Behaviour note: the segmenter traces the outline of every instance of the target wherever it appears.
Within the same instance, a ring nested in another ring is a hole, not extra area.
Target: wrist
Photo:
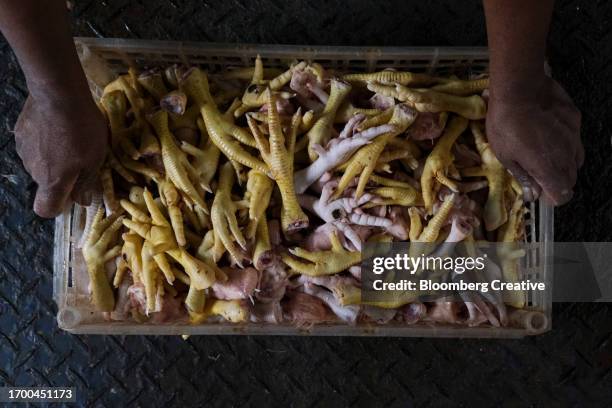
[[[518,73],[515,75],[499,74],[495,72],[491,72],[489,91],[491,102],[522,103],[536,101],[541,97],[546,90],[549,79],[545,74],[543,68],[540,72],[536,71],[532,71],[528,73]]]

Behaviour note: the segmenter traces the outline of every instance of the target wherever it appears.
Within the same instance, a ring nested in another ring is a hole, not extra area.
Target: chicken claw
[[[336,232],[332,231],[330,234],[331,250],[311,252],[298,247],[288,250],[291,254],[301,259],[297,259],[287,254],[282,255],[283,262],[299,273],[310,276],[315,276],[332,275],[341,272],[358,263],[361,261],[361,253],[357,251],[353,252],[345,250],[340,241]],[[310,262],[305,262],[304,259]]]
[[[505,195],[506,191],[510,186],[511,176],[506,170],[496,157],[485,137],[482,124],[478,122],[471,122],[470,127],[474,137],[476,147],[481,156],[482,164],[480,168],[470,168],[462,170],[462,174],[466,176],[474,176],[478,175],[485,176],[488,182],[488,195],[483,215],[486,231],[494,231],[507,221],[508,217],[508,213],[506,209]]]
[[[247,239],[252,239],[255,235],[258,223],[262,217],[265,219],[265,212],[268,207],[273,189],[273,182],[268,176],[256,170],[251,170],[248,175],[245,197],[249,204],[249,224],[247,228],[246,235]]]
[[[293,174],[294,176],[293,160],[295,148],[295,141],[297,129],[301,121],[300,110],[293,116],[288,138],[284,136],[276,106],[276,96],[268,89],[268,116],[269,140],[262,134],[253,119],[247,115],[247,120],[255,138],[262,157],[269,167],[272,177],[276,182],[280,191],[283,205],[281,219],[283,230],[287,232],[293,232],[308,227],[308,218],[299,205],[295,192]]]
[[[244,250],[246,250],[246,240],[241,231],[236,218],[237,206],[231,198],[231,191],[235,181],[235,175],[234,170],[230,162],[227,162],[221,166],[218,185],[211,211],[211,219],[215,236],[215,241],[220,240],[225,248],[236,263],[241,267],[243,256],[236,246],[235,241]]]
[[[162,110],[160,110],[148,117],[149,121],[160,139],[161,144],[162,158],[166,174],[172,183],[204,211],[208,213],[207,205],[203,198],[204,192],[196,187],[192,181],[198,179],[198,173],[189,162],[186,155],[177,145],[173,136],[168,127],[168,113]]]
[[[90,281],[93,303],[97,310],[105,312],[111,312],[114,308],[114,295],[105,270],[105,263],[118,255],[119,247],[108,248],[116,233],[122,225],[123,219],[115,214],[103,220],[105,210],[100,207],[93,221],[89,234],[83,246],[82,252],[86,263]]]
[[[393,114],[388,124],[394,126],[394,130],[377,137],[373,142],[363,147],[355,153],[348,163],[348,165],[340,181],[335,197],[339,197],[349,185],[356,176],[360,176],[355,195],[358,199],[364,192],[370,176],[373,173],[380,155],[389,141],[399,134],[403,133],[415,119],[416,115],[414,111],[406,105],[401,104],[394,107]]]
[[[306,135],[308,139],[308,152],[311,162],[317,159],[318,155],[313,146],[326,144],[329,140],[335,116],[339,108],[351,90],[351,86],[347,82],[332,79],[330,95],[324,110],[321,115]]]
[[[435,181],[447,187],[453,191],[458,193],[458,187],[455,181],[451,180],[447,176],[449,169],[453,164],[454,157],[451,150],[456,140],[468,126],[468,120],[459,116],[455,116],[450,121],[443,135],[438,141],[426,160],[421,179],[422,193],[425,207],[430,214],[432,211],[436,192],[439,186],[435,185]]]

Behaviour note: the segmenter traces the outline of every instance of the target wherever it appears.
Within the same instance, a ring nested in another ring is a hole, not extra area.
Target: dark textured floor
[[[75,385],[82,406],[187,406],[196,405],[233,406],[412,406],[610,406],[612,399],[612,309],[606,305],[572,304],[555,305],[554,330],[546,335],[517,341],[413,339],[200,337],[183,341],[179,338],[75,336],[57,330],[51,297],[53,222],[40,220],[31,211],[34,187],[15,154],[11,130],[26,95],[23,79],[7,43],[0,41],[0,385]],[[486,45],[482,8],[479,1],[292,1],[272,0],[187,2],[178,0],[104,1],[73,1],[74,35],[230,42],[365,45]],[[556,239],[568,241],[609,241],[612,234],[612,163],[610,140],[612,80],[612,4],[603,0],[558,1],[550,38],[550,59],[554,76],[565,86],[583,112],[583,134],[587,155],[573,202],[556,212]]]

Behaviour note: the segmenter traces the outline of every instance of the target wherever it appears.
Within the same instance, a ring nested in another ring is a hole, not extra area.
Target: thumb
[[[53,218],[63,211],[66,205],[76,181],[77,175],[75,174],[61,180],[61,182],[50,185],[39,185],[36,194],[34,202],[34,212],[41,217],[46,218]]]

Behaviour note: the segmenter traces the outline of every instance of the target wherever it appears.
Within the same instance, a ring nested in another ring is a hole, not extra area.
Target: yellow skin
[[[251,170],[248,175],[248,178],[246,186],[245,199],[249,204],[249,219],[250,221],[246,233],[246,238],[250,240],[254,237],[260,220],[265,218],[265,212],[268,207],[272,193],[274,185],[273,181],[264,174],[255,170]]]
[[[270,240],[267,219],[264,213],[257,223],[257,226],[255,238],[255,247],[253,253],[253,265],[259,270],[261,269],[263,257],[268,256],[272,250],[272,246]]]
[[[388,142],[397,135],[403,133],[412,123],[416,117],[409,108],[403,105],[396,105],[392,116],[388,123],[395,126],[395,130],[377,137],[373,142],[359,149],[348,162],[347,167],[340,181],[336,192],[333,198],[339,198],[355,177],[359,176],[359,179],[355,194],[355,198],[359,198],[364,192],[367,184],[376,167],[377,161]]]
[[[185,111],[182,115],[175,114],[169,112],[169,117],[171,130],[175,130],[181,128],[197,129],[197,121],[200,116],[200,111],[199,107],[195,105],[190,105]]]
[[[375,174],[370,177],[370,181],[379,185],[387,187],[395,187],[409,189],[414,187],[410,184],[406,182],[401,181],[380,176]]]
[[[489,78],[478,78],[480,79],[464,80],[452,80],[445,83],[432,86],[430,89],[434,91],[439,92],[460,96],[467,96],[476,94],[480,94],[489,87]]]
[[[157,203],[149,191],[145,189],[143,195],[150,219],[150,224],[134,220],[124,219],[123,224],[133,232],[145,239],[142,250],[144,275],[143,282],[150,285],[154,285],[156,281],[154,277],[158,268],[162,271],[169,284],[173,282],[175,275],[167,259],[166,254],[170,256],[183,267],[191,282],[198,289],[206,289],[214,283],[216,275],[220,273],[217,267],[213,264],[196,259],[183,248],[178,246],[170,222],[166,219]],[[155,293],[154,288],[149,286],[149,293]]]
[[[373,116],[368,117],[356,126],[356,131],[361,131],[365,130],[369,128],[379,126],[388,123],[391,119],[395,111],[395,107],[393,106]]]
[[[142,259],[142,247],[145,241],[138,234],[129,232],[122,235],[123,243],[121,254],[126,261],[129,268],[132,273],[132,276],[134,283],[138,283],[142,281],[143,268]]]
[[[250,315],[247,304],[242,300],[224,300],[210,299],[206,304],[205,309],[202,314],[194,318],[193,323],[199,323],[211,316],[218,316],[231,323],[239,323],[248,321]]]
[[[231,191],[235,181],[235,175],[231,163],[227,162],[221,166],[218,185],[211,211],[211,218],[215,237],[215,241],[220,240],[223,245],[235,262],[242,267],[242,262],[243,256],[235,243],[237,242],[242,249],[246,251],[246,241],[238,224],[236,214],[238,207],[231,197]]]
[[[315,116],[313,110],[308,110],[310,111],[305,112],[302,118],[302,120],[299,129],[299,133],[302,134],[307,132],[311,129],[315,122]]]
[[[437,212],[429,221],[419,236],[417,242],[426,243],[436,242],[442,228],[447,221],[453,208],[455,200],[455,193],[447,196]]]
[[[218,135],[226,136],[230,135],[240,142],[252,147],[256,147],[254,141],[248,131],[234,124],[227,116],[220,113],[211,95],[207,75],[198,68],[192,68],[182,80],[180,85],[181,89],[193,102],[199,109],[206,123],[203,109],[205,107],[214,114],[209,114],[212,120],[213,116]],[[223,151],[223,149],[213,137],[213,142]],[[210,124],[206,122],[207,131],[212,135],[209,128]],[[229,157],[230,157],[225,151],[223,152]],[[240,147],[238,143],[235,144]]]
[[[207,205],[204,199],[204,191],[193,183],[192,180],[198,180],[198,173],[189,162],[186,155],[177,145],[173,136],[168,127],[168,116],[167,112],[161,110],[148,117],[150,122],[160,139],[162,150],[162,158],[167,178],[193,202],[204,211],[208,212]]]
[[[345,250],[340,241],[335,231],[330,233],[331,250],[311,252],[298,247],[288,250],[291,254],[301,259],[297,259],[287,254],[281,254],[283,262],[295,271],[301,274],[309,276],[320,276],[336,274],[345,270],[361,262],[361,251],[352,252]]]
[[[103,166],[100,172],[100,181],[102,188],[102,192],[104,200],[109,209],[113,214],[119,207],[119,203],[117,200],[116,195],[114,189],[114,183],[112,177],[111,171],[109,167]]]
[[[172,229],[171,225],[166,219],[157,203],[149,191],[145,189],[143,194],[147,208],[148,214],[135,212],[133,208],[127,204],[126,200],[122,200],[121,203],[124,208],[132,217],[132,219],[124,219],[123,223],[127,228],[136,233],[149,242],[150,247],[152,251],[152,255],[166,251],[177,246]]]
[[[313,148],[313,145],[317,144],[325,146],[329,140],[334,120],[339,108],[350,92],[351,87],[348,83],[336,80],[331,81],[330,95],[324,110],[321,115],[306,135],[308,138],[308,153],[311,161],[317,160],[318,155]]]
[[[140,154],[129,138],[132,134],[133,129],[125,128],[125,120],[127,112],[127,102],[125,95],[122,91],[117,90],[106,94],[101,98],[100,103],[106,114],[110,126],[111,136],[111,148],[116,151],[119,146],[127,154],[134,159],[138,159]]]
[[[417,159],[421,157],[421,152],[417,145],[413,141],[400,138],[393,138],[389,143],[389,148],[395,150],[399,150],[403,152],[407,152],[406,157],[401,159],[411,170],[415,170],[418,166],[418,161]]]
[[[117,232],[122,226],[122,218],[114,215],[104,219],[104,209],[100,207],[94,219],[88,236],[83,246],[82,253],[86,263],[89,276],[93,303],[97,311],[109,312],[114,309],[114,295],[109,281],[106,274],[105,263],[115,258],[120,254],[121,246],[116,246],[109,249],[111,243]]]
[[[260,160],[249,153],[230,135],[225,132],[222,126],[222,117],[215,107],[206,104],[201,110],[205,125],[210,138],[213,142],[228,158],[253,169],[266,173],[268,172],[268,167]]]
[[[126,155],[123,155],[118,158],[121,165],[125,168],[135,173],[143,175],[148,182],[151,180],[157,181],[161,179],[161,174],[156,170],[148,166],[144,162],[134,160]]]
[[[342,104],[338,110],[334,119],[335,124],[341,123],[343,124],[349,121],[354,115],[359,114],[363,114],[368,117],[379,115],[382,112],[378,109],[357,108],[349,102],[345,102],[347,103]]]
[[[369,208],[380,205],[389,205],[412,206],[422,204],[421,194],[413,187],[380,187],[372,190],[372,194],[380,198],[373,202],[366,204],[363,208]]]
[[[272,178],[276,181],[280,191],[282,200],[281,224],[284,232],[293,232],[307,227],[309,223],[308,218],[299,205],[296,195],[293,176],[294,172],[293,166],[296,134],[301,118],[299,109],[293,117],[288,137],[283,134],[278,112],[276,108],[276,96],[268,90],[268,118],[269,140],[260,132],[253,119],[247,116],[247,120],[256,140],[262,157],[269,167]]]
[[[250,85],[245,92],[242,98],[242,103],[245,108],[257,108],[262,106],[267,102],[266,93],[266,87],[273,91],[278,91],[291,80],[294,70],[302,70],[308,65],[304,61],[292,66],[286,71],[282,73],[268,82],[263,81],[263,67],[259,75],[257,64],[261,64],[261,58],[256,59],[256,66],[252,81]],[[245,111],[239,108],[236,112],[237,117],[244,113]]]
[[[184,247],[187,243],[183,221],[183,215],[179,206],[180,202],[180,196],[173,184],[169,181],[164,181],[158,184],[160,195],[165,203],[173,230],[175,235],[175,238],[179,246]]]
[[[182,142],[181,149],[186,153],[193,157],[192,165],[198,174],[198,180],[201,186],[207,191],[211,192],[210,184],[217,170],[221,152],[218,147],[214,144],[210,138],[203,138],[207,134],[203,119],[196,121],[202,135],[199,147],[196,147],[186,142]]]
[[[481,167],[464,169],[461,171],[462,175],[467,177],[480,176],[485,176],[488,183],[488,197],[485,205],[483,217],[486,231],[494,231],[507,221],[508,217],[508,213],[506,207],[505,193],[511,186],[511,177],[502,164],[499,162],[486,139],[482,123],[476,122],[471,122],[470,127],[474,137],[476,147],[481,157],[482,163]]]
[[[145,241],[142,248],[141,256],[143,265],[142,282],[145,288],[146,304],[146,311],[147,315],[151,311],[156,311],[156,296],[160,283],[161,283],[158,265],[153,258],[152,249],[149,242]]]
[[[436,193],[439,187],[436,182],[446,186],[454,192],[458,192],[458,187],[455,181],[448,178],[448,174],[453,164],[454,157],[452,151],[452,147],[459,136],[467,129],[468,123],[467,119],[459,116],[456,116],[451,119],[444,132],[427,158],[425,164],[421,178],[421,186],[425,207],[430,214],[435,200]]]
[[[480,96],[475,95],[464,97],[433,91],[428,89],[422,90],[411,89],[401,85],[394,86],[396,87],[371,83],[372,84],[368,84],[368,89],[374,92],[380,93],[386,96],[390,96],[412,105],[420,112],[430,112],[434,113],[443,112],[452,112],[471,120],[476,120],[485,119],[487,110],[485,101]]]
[[[106,158],[108,166],[123,178],[129,183],[132,184],[136,183],[136,180],[133,174],[126,168],[121,163],[112,151],[109,151]]]
[[[151,73],[144,73],[138,76],[137,80],[138,84],[148,92],[157,101],[161,100],[168,92],[168,90],[164,82],[161,72],[155,72]]]
[[[511,209],[506,223],[499,228],[498,235],[498,242],[504,243],[499,246],[497,251],[500,259],[503,278],[504,282],[520,282],[520,271],[518,259],[525,255],[524,250],[519,249],[516,243],[523,241],[524,227],[524,217],[526,210],[522,198],[517,196]],[[503,293],[504,302],[516,308],[523,308],[525,305],[525,294],[518,291],[508,291]]]
[[[410,207],[408,211],[410,219],[410,224],[409,237],[410,241],[414,242],[418,241],[418,239],[423,230],[421,216],[418,209],[414,207]]]
[[[401,71],[384,70],[379,72],[369,73],[361,73],[344,75],[343,79],[348,82],[365,84],[371,82],[377,82],[385,84],[390,84],[413,85],[424,86],[437,83],[442,81],[444,79],[432,77],[426,74],[416,73]]]
[[[104,94],[107,94],[107,89],[110,90],[118,89],[124,92],[130,104],[132,112],[134,113],[137,127],[141,130],[141,142],[138,150],[140,155],[144,156],[156,154],[160,153],[160,147],[158,142],[154,135],[152,134],[144,117],[143,110],[147,104],[145,100],[138,92],[137,87],[136,89],[137,82],[133,80],[134,75],[132,71],[132,78],[122,76],[105,88]]]

